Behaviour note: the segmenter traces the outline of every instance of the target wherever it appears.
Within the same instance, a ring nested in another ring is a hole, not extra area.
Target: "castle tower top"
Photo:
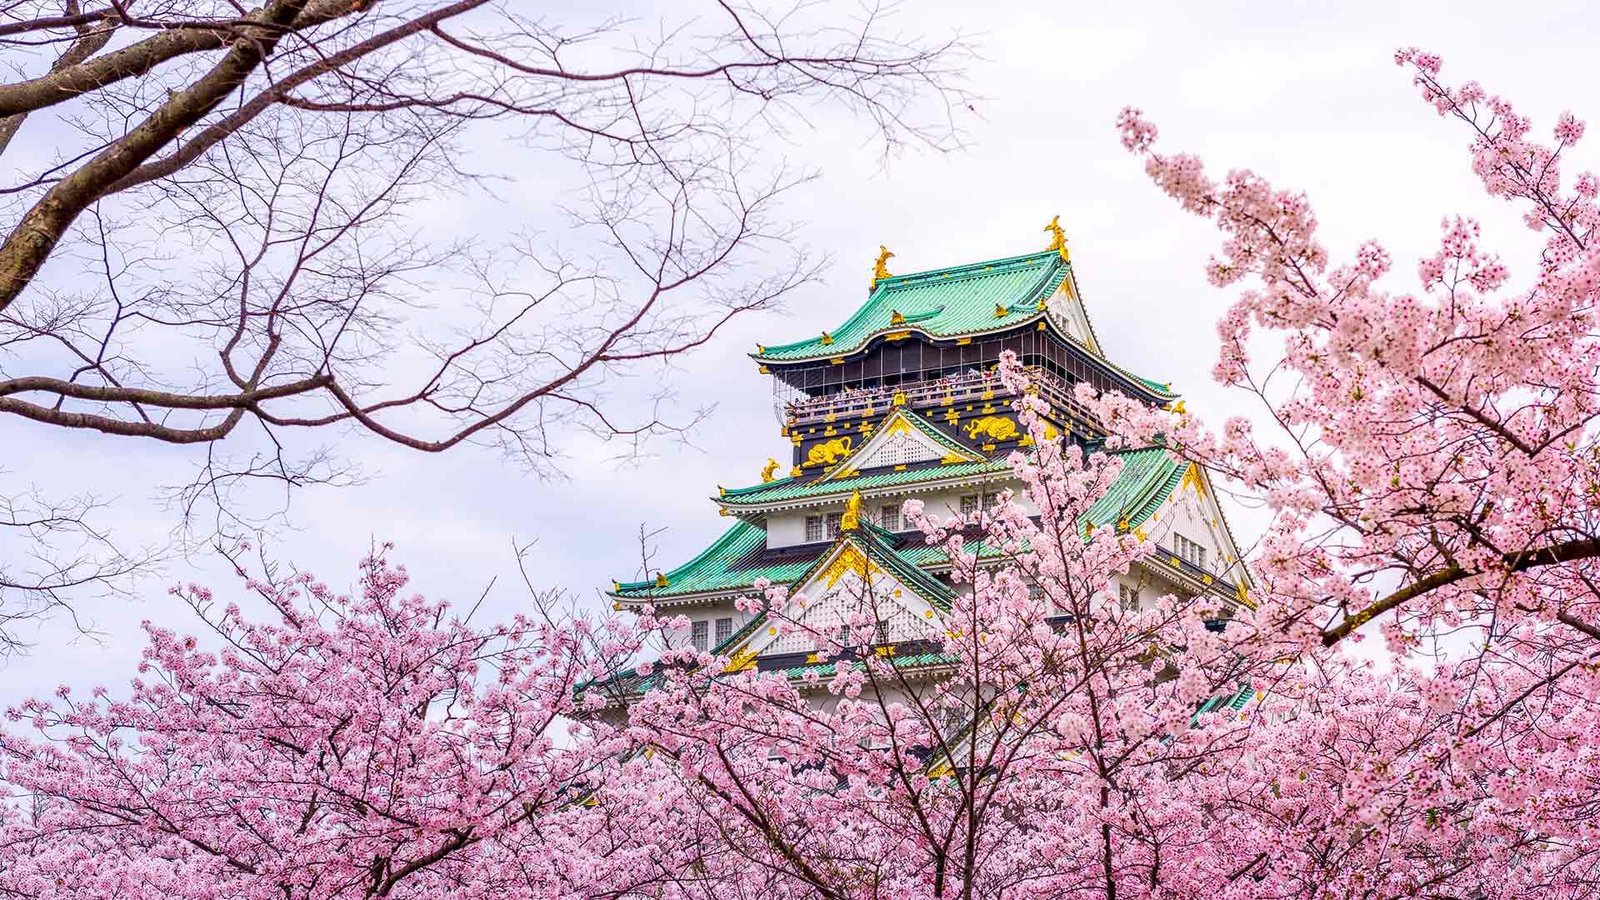
[[[1006,392],[993,370],[1005,351],[1015,353],[1051,406],[1053,423],[1080,439],[1094,439],[1099,429],[1073,397],[1073,386],[1083,381],[1102,391],[1116,391],[1154,405],[1168,405],[1175,397],[1168,386],[1133,374],[1106,359],[1083,305],[1059,227],[1047,227],[1053,239],[1045,251],[903,275],[880,274],[865,302],[839,326],[800,341],[761,347],[752,356],[775,381],[777,412],[794,449],[791,475],[832,464],[858,447],[881,417],[897,407],[921,413],[988,452],[1001,451],[1004,439],[994,439],[993,423],[977,423],[1006,409]]]

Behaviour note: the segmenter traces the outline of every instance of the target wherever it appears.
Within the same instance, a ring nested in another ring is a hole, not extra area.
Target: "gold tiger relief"
[[[809,449],[805,466],[822,466],[831,465],[848,455],[853,445],[852,438],[848,436],[842,436],[818,443]]]
[[[981,437],[993,441],[1001,441],[1010,440],[1017,437],[1020,433],[1015,423],[1011,419],[1000,416],[984,416],[967,424],[966,432],[969,439],[977,440]]]

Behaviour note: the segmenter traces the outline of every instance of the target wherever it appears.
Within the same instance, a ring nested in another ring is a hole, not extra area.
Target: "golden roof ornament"
[[[885,245],[881,245],[875,264],[872,280],[869,286],[869,292],[875,289],[878,282],[883,279],[892,277],[887,268],[887,260],[896,255],[887,249]]]
[[[891,310],[890,325],[900,325],[906,322],[905,316],[897,310]]]
[[[855,531],[859,529],[860,523],[860,513],[862,502],[860,491],[855,491],[847,501],[839,526],[841,531]]]
[[[761,478],[763,483],[771,483],[774,479],[774,474],[780,465],[774,458],[770,458],[761,472]]]
[[[1059,222],[1059,215],[1057,215],[1042,229],[1052,235],[1052,239],[1046,251],[1057,251],[1063,261],[1071,261],[1063,229]]]
[[[665,588],[669,586],[669,581],[666,575],[663,573],[658,572],[653,583],[655,588]]]

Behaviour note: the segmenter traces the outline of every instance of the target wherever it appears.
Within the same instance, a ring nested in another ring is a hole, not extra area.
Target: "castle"
[[[1178,402],[1170,386],[1134,375],[1107,358],[1086,313],[1060,226],[1046,226],[1054,239],[1045,251],[905,275],[888,274],[889,251],[881,248],[867,301],[841,325],[789,344],[759,346],[752,359],[775,383],[784,436],[793,447],[788,466],[769,460],[756,485],[720,488],[712,500],[732,525],[706,549],[683,564],[638,582],[614,583],[610,595],[617,610],[650,605],[661,615],[684,615],[691,623],[675,643],[729,658],[729,670],[781,671],[796,679],[832,666],[819,659],[813,635],[843,623],[850,590],[894,598],[876,629],[879,649],[899,669],[936,674],[944,659],[934,639],[940,614],[963,587],[950,583],[948,559],[905,522],[901,505],[919,498],[931,514],[967,513],[993,503],[1001,490],[1018,485],[1006,457],[1033,440],[1018,424],[995,367],[1004,350],[1014,351],[1049,408],[1047,433],[1092,446],[1102,435],[1092,415],[1073,398],[1079,381],[1159,406]],[[1244,599],[1248,579],[1204,469],[1153,447],[1121,452],[1123,468],[1112,488],[1091,508],[1084,526],[1123,528],[1156,545],[1156,552],[1108,588],[1104,602],[1134,607],[1162,594],[1215,595],[1221,612]],[[759,578],[806,597],[804,630],[777,628],[762,612],[736,610],[735,598],[752,595]],[[608,686],[628,692],[646,690],[656,676],[627,675]],[[998,560],[999,553],[979,545],[967,548]]]

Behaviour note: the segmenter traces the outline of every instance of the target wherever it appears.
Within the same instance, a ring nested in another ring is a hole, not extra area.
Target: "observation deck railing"
[[[841,392],[791,401],[784,406],[784,421],[790,426],[802,426],[874,414],[898,404],[914,408],[956,405],[1011,396],[998,375],[993,369],[872,388],[848,389]],[[1093,421],[1091,415],[1073,396],[1071,384],[1040,366],[1026,366],[1024,371],[1047,402],[1060,409],[1071,409],[1078,417]]]

